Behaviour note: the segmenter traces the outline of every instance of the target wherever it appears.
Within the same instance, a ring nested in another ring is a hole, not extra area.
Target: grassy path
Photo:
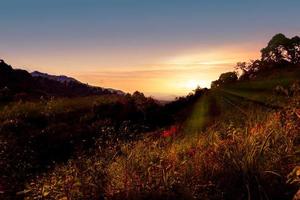
[[[234,117],[232,116],[227,116],[227,113],[232,112],[232,110],[236,110],[237,113],[241,113],[238,116],[241,118],[247,117],[250,109],[254,106],[258,106],[264,109],[269,109],[274,110],[281,109],[282,107],[279,102],[284,102],[282,101],[273,102],[272,99],[274,95],[271,94],[269,90],[267,90],[264,92],[257,92],[253,93],[250,91],[245,90],[241,92],[236,90],[226,89],[217,89],[210,91],[199,98],[194,105],[191,113],[184,124],[184,130],[189,134],[197,133],[205,129],[208,125],[217,120],[220,115],[223,115],[223,117]],[[275,98],[280,99],[279,96]]]

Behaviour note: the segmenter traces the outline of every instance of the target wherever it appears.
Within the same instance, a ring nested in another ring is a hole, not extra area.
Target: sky
[[[68,75],[91,85],[120,89],[126,92],[133,92],[138,90],[156,98],[167,99],[188,94],[198,85],[202,87],[209,87],[211,81],[216,80],[221,73],[233,70],[236,62],[259,58],[259,52],[266,44],[273,35],[280,32],[289,37],[300,34],[299,12],[300,0],[203,0],[47,0],[0,0],[1,5],[0,18],[0,57],[13,66],[31,71],[37,70],[57,75]]]

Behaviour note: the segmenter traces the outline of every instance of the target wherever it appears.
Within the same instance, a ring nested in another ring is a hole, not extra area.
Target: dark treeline
[[[256,60],[252,60],[249,62],[238,62],[236,66],[236,72],[229,72],[221,74],[218,80],[212,82],[211,88],[216,88],[227,84],[231,84],[239,80],[239,81],[250,80],[254,78],[258,75],[266,71],[271,71],[275,69],[291,67],[300,67],[300,37],[296,36],[292,38],[288,38],[282,33],[277,34],[269,41],[267,46],[261,50],[261,58]],[[237,74],[240,73],[240,76]]]
[[[41,97],[45,98],[58,97],[73,97],[95,95],[109,94],[113,94],[118,91],[109,90],[99,87],[93,87],[75,80],[74,81],[62,82],[50,79],[45,77],[33,76],[27,71],[19,69],[14,69],[3,60],[0,60],[0,102],[6,102],[18,100],[32,100],[37,99]]]

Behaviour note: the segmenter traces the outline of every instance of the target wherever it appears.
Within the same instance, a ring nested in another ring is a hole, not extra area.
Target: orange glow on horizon
[[[225,49],[202,53],[201,52],[189,55],[175,56],[171,59],[162,60],[160,65],[152,66],[146,66],[138,68],[129,68],[121,70],[112,69],[108,71],[97,71],[88,73],[84,73],[73,75],[80,80],[95,85],[99,85],[105,87],[116,88],[131,93],[137,90],[143,92],[147,95],[154,96],[158,98],[165,98],[186,95],[198,86],[203,87],[210,87],[211,81],[216,80],[222,72],[233,71],[235,64],[239,61],[246,61],[250,58],[258,58],[259,54],[252,52],[245,52],[239,49]]]
[[[72,76],[82,82],[97,86],[118,89],[131,93],[138,90],[148,95],[158,98],[170,99],[176,96],[186,95],[198,86],[203,87],[210,87],[211,81],[216,80],[221,73],[228,71],[233,71],[235,64],[239,61],[247,61],[251,58],[259,58],[259,48],[234,47],[225,47],[214,49],[204,49],[206,50],[196,49],[187,51],[177,52],[173,56],[153,57],[141,53],[135,56],[130,52],[126,52],[121,56],[115,54],[116,58],[111,55],[106,58],[103,62],[96,62],[97,56],[88,55],[90,59],[85,60],[83,56],[74,57],[73,59],[64,59],[62,56],[57,60],[49,59],[46,55],[38,58],[31,58],[32,64],[24,61],[22,57],[17,60],[18,66],[28,66],[26,69],[30,71],[36,70],[51,74]],[[124,59],[128,53],[129,60]],[[32,67],[33,64],[42,67]],[[151,57],[154,61],[151,65]],[[100,65],[104,67],[95,67]],[[13,62],[12,66],[16,66]],[[123,67],[125,66],[133,66],[131,67]]]

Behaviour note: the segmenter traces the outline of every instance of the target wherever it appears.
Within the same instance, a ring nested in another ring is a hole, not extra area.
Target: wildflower
[[[177,132],[177,127],[175,126],[171,126],[168,130],[164,130],[162,133],[162,136],[165,137],[169,137],[173,135]]]

